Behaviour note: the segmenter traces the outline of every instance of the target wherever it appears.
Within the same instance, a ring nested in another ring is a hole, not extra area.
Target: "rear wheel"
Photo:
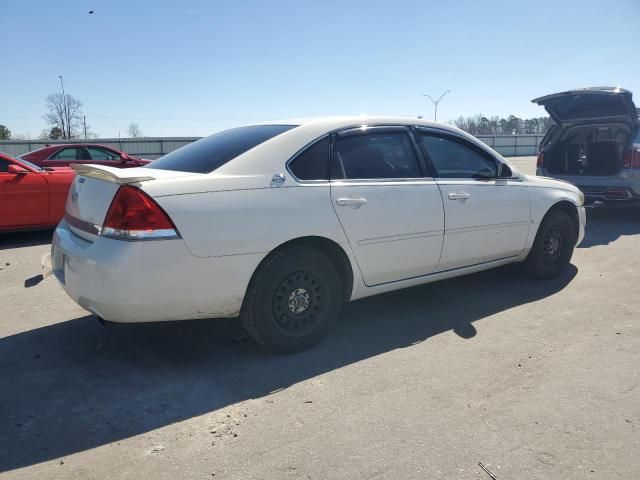
[[[524,263],[525,272],[533,277],[543,279],[553,278],[559,276],[569,263],[571,259],[577,239],[577,235],[571,219],[565,212],[558,210],[550,213],[545,217],[537,233],[533,246]]]
[[[328,257],[318,250],[307,247],[291,247],[273,254],[259,267],[247,291],[241,314],[242,325],[256,341],[268,349],[280,353],[291,353],[309,348],[320,342],[327,334],[339,315],[344,298],[342,282],[337,269]]]

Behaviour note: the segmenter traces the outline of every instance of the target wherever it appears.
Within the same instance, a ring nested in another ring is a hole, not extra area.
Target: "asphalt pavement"
[[[544,282],[527,279],[515,265],[349,303],[329,340],[313,350],[292,356],[272,356],[246,338],[236,320],[209,320],[152,324],[104,326],[68,299],[54,278],[39,279],[41,256],[48,251],[51,231],[0,235],[0,478],[15,479],[183,479],[491,479],[478,465],[479,461],[499,480],[532,479],[640,479],[640,208],[605,208],[589,212],[586,238],[574,254],[572,265],[560,279]],[[532,172],[535,160],[529,156],[512,162],[524,171]]]

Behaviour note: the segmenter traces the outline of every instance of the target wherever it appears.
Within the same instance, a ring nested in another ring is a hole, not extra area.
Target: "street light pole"
[[[434,121],[437,121],[437,113],[438,105],[443,98],[446,94],[452,92],[449,90],[445,90],[435,101],[430,95],[424,94],[423,93],[423,97],[427,97],[434,105]]]
[[[68,131],[65,131],[65,120],[68,120],[68,112],[67,108],[66,95],[64,89],[63,78],[60,74],[59,76],[60,82],[63,95],[63,111],[62,126],[64,137],[69,138],[70,136],[70,128],[67,128]]]

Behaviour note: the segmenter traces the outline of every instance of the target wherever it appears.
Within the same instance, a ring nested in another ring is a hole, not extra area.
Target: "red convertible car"
[[[66,198],[75,173],[71,168],[42,168],[27,161],[21,160],[4,153],[0,152],[0,232],[28,229],[54,228],[64,215]]]
[[[75,143],[71,144],[60,144],[50,145],[40,149],[29,152],[19,157],[42,167],[55,167],[68,166],[74,163],[86,163],[106,165],[123,168],[136,167],[148,164],[151,160],[141,159],[107,146],[96,144]]]

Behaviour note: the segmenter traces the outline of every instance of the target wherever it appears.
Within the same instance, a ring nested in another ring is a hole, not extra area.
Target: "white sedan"
[[[45,269],[50,268],[72,299],[98,317],[111,322],[139,322],[239,316],[249,334],[265,347],[282,353],[305,349],[319,342],[339,316],[343,302],[516,262],[522,262],[526,272],[543,279],[560,275],[584,235],[585,213],[581,191],[566,182],[522,175],[493,150],[459,129],[412,118],[378,117],[336,117],[248,126],[223,131],[181,148],[141,168],[122,169],[93,165],[74,165],[77,174],[67,200],[65,217],[55,231],[51,254],[42,259]]]

